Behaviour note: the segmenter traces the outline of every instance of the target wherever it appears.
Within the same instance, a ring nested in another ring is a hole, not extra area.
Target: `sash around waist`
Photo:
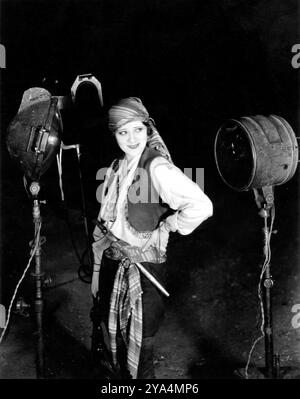
[[[163,263],[166,261],[166,254],[159,250],[155,247],[149,247],[146,251],[142,251],[139,247],[132,246],[128,244],[121,241],[114,241],[104,252],[105,256],[110,259],[116,260],[120,260],[125,257],[132,263],[140,262]]]

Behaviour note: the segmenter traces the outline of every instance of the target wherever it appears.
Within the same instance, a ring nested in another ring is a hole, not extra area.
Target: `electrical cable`
[[[15,290],[10,303],[9,307],[7,320],[0,338],[0,345],[2,341],[7,328],[10,320],[11,311],[12,307],[14,301],[19,287],[25,276],[27,271],[29,268],[36,251],[39,244],[40,238],[40,232],[42,224],[40,220],[38,227],[35,238],[35,245],[31,251],[31,254],[29,260],[25,269],[19,281],[16,286]]]
[[[56,156],[57,160],[58,173],[59,177],[59,186],[60,188],[62,201],[64,201],[64,194],[62,180],[62,147],[61,145],[59,152]]]
[[[270,263],[271,259],[271,249],[270,245],[274,222],[275,216],[275,205],[273,205],[271,209],[271,219],[270,230],[268,230],[267,221],[267,217],[264,217],[264,221],[265,243],[265,259],[260,275],[258,286],[258,295],[261,314],[261,324],[260,328],[261,334],[253,343],[249,353],[247,363],[245,369],[245,374],[247,380],[248,378],[248,370],[252,354],[254,349],[256,345],[265,335],[264,329],[265,317],[263,302],[262,293],[262,286],[261,288],[263,276],[267,267]]]

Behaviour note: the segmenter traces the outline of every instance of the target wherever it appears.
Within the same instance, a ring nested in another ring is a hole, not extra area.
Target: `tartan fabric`
[[[108,249],[106,249],[106,254],[110,259],[120,260],[124,256],[128,258],[133,262],[139,262],[139,263],[143,262],[162,263],[166,261],[166,256],[165,252],[161,251],[156,247],[149,247],[146,251],[142,251],[139,247],[130,245],[122,240],[111,242],[111,243]]]
[[[142,342],[143,321],[142,314],[142,293],[139,270],[135,264],[130,262],[128,258],[122,256],[115,278],[111,296],[109,318],[108,323],[110,338],[111,351],[114,364],[117,365],[117,343],[116,338],[119,325],[122,336],[127,348],[127,363],[128,369],[133,379],[136,379]]]
[[[134,248],[121,241],[111,243],[110,247],[105,252],[107,257],[119,261],[119,264],[114,281],[110,302],[110,308],[108,321],[108,325],[112,357],[114,364],[117,365],[117,341],[116,339],[119,325],[124,342],[127,348],[127,367],[133,379],[137,379],[137,374],[142,343],[143,323],[143,316],[142,293],[140,273],[138,268],[134,262],[156,261],[156,252],[152,249],[143,253],[139,248]]]

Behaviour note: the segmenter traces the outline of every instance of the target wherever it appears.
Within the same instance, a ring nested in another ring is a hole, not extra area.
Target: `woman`
[[[106,176],[103,188],[98,223],[94,231],[94,268],[91,288],[93,296],[99,295],[103,320],[108,332],[111,357],[115,367],[123,371],[124,378],[154,378],[153,353],[154,337],[158,330],[164,314],[164,293],[166,266],[166,252],[170,231],[186,235],[190,233],[213,213],[212,203],[199,186],[181,172],[173,163],[166,145],[160,136],[140,99],[131,97],[123,99],[109,110],[109,127],[124,155],[113,162]],[[151,273],[150,277],[145,275],[144,269]]]

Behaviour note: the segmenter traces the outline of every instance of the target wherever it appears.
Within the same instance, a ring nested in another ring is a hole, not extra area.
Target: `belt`
[[[105,256],[110,259],[116,260],[120,260],[125,257],[128,258],[130,263],[143,262],[160,263],[164,263],[166,260],[166,254],[154,247],[150,248],[145,251],[141,251],[140,247],[132,246],[121,241],[114,241],[105,251]]]

